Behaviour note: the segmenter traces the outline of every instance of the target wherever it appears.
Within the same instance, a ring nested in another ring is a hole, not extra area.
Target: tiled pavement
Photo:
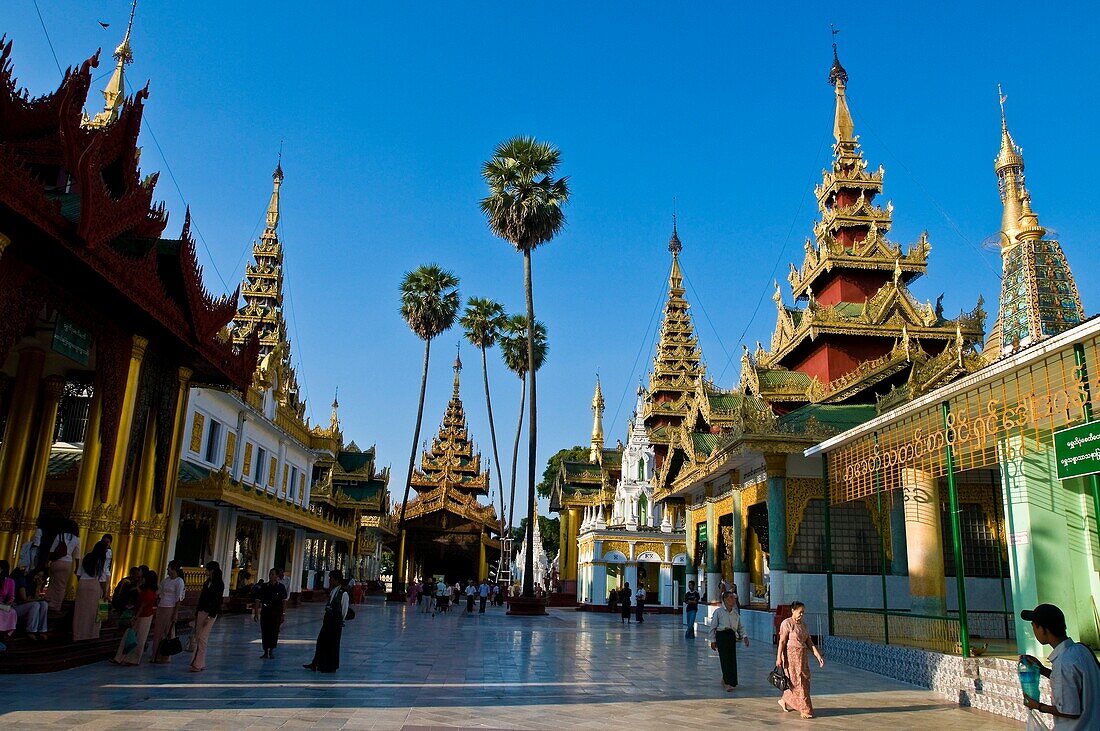
[[[107,663],[46,675],[0,676],[0,718],[5,726],[23,729],[167,729],[171,728],[406,729],[465,728],[516,729],[627,729],[762,727],[837,729],[888,728],[892,730],[966,727],[970,731],[1010,728],[1018,725],[982,712],[949,706],[928,691],[835,664],[813,673],[817,719],[808,721],[780,711],[766,676],[774,661],[774,648],[755,646],[739,654],[741,686],[732,694],[721,690],[717,659],[703,638],[685,641],[677,616],[652,616],[642,625],[622,626],[614,616],[552,609],[550,618],[507,618],[499,608],[480,616],[406,614],[404,608],[371,600],[345,628],[341,671],[331,676],[313,674],[300,667],[311,658],[321,608],[309,605],[289,611],[276,661],[261,660],[257,626],[246,616],[222,616],[213,631],[206,673],[187,673],[187,658],[180,655],[172,665],[118,668]]]

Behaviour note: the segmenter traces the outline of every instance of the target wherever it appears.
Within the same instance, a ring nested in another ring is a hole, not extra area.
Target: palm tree
[[[523,256],[527,323],[536,322],[533,303],[531,253],[538,246],[549,242],[563,228],[565,221],[563,209],[569,198],[568,178],[553,178],[560,163],[560,151],[554,146],[529,137],[517,137],[500,144],[491,159],[483,164],[482,175],[489,187],[489,194],[479,204],[494,235],[511,242]],[[535,477],[537,466],[537,417],[534,327],[528,329],[528,375],[530,379],[530,404],[528,474],[528,507],[527,546],[533,542],[535,494]],[[523,596],[534,597],[532,552],[528,550],[525,562]]]
[[[431,341],[455,325],[461,299],[458,291],[459,279],[452,273],[432,263],[406,273],[400,285],[401,315],[411,329],[425,343],[418,408],[398,526],[399,548],[395,566],[393,592],[398,593],[404,588],[405,539],[404,529],[406,508],[409,496],[417,449],[421,430],[430,353]]]
[[[504,499],[503,484],[491,401],[487,367],[486,350],[495,345],[501,334],[501,329],[506,319],[505,311],[502,305],[490,299],[471,297],[467,302],[466,308],[460,322],[470,343],[480,350],[483,369],[483,379],[492,444],[494,461],[498,478],[498,488],[500,492],[500,518],[503,534],[504,508]]]
[[[518,454],[522,429],[526,391],[526,376],[530,361],[528,357],[528,346],[527,317],[518,314],[507,318],[503,326],[500,341],[502,355],[507,367],[521,379],[521,397],[518,422],[513,451],[511,474],[511,487],[508,518],[508,535],[511,536],[514,524],[514,507]],[[536,321],[534,332],[534,363],[536,371],[542,367],[548,354],[547,329],[543,323]]]

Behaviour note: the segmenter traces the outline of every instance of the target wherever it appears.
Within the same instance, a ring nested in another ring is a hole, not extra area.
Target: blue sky
[[[313,420],[326,421],[333,390],[339,385],[345,435],[364,446],[377,442],[380,462],[394,465],[393,491],[401,491],[416,407],[421,345],[398,316],[397,285],[404,271],[435,261],[461,276],[463,296],[489,296],[517,312],[523,304],[521,258],[487,231],[476,203],[484,193],[479,166],[502,138],[529,133],[559,145],[574,193],[565,233],[534,256],[535,307],[550,330],[551,355],[540,375],[540,455],[589,440],[593,376],[599,370],[606,394],[608,440],[624,434],[638,380],[651,359],[655,334],[651,316],[665,292],[672,199],[677,201],[688,293],[710,376],[727,388],[739,379],[740,339],[767,342],[775,322],[771,272],[783,282],[817,215],[812,189],[828,162],[833,104],[829,23],[835,23],[855,121],[870,167],[886,166],[885,197],[895,202],[893,240],[906,245],[927,228],[933,247],[929,276],[913,285],[919,298],[933,300],[942,292],[948,313],[970,308],[981,294],[993,312],[999,291],[999,255],[981,246],[999,227],[1000,206],[992,164],[1000,140],[996,84],[1006,87],[1010,128],[1025,153],[1030,191],[1042,224],[1058,232],[1091,315],[1100,301],[1100,212],[1095,205],[1097,60],[1095,47],[1100,15],[1086,3],[881,3],[845,13],[818,3],[784,3],[758,7],[720,3],[545,4],[485,3],[144,2],[138,8],[129,78],[135,87],[151,80],[142,161],[145,171],[162,171],[158,192],[172,213],[168,234],[178,234],[185,201],[192,207],[210,289],[235,288],[261,223],[280,140],[284,141],[283,219],[290,333]],[[118,45],[129,9],[126,0],[39,0],[43,17],[62,67]],[[56,88],[59,75],[33,4],[24,0],[3,13],[19,81],[37,95]],[[437,340],[426,406],[424,440],[434,434],[449,394],[456,330]],[[509,455],[520,385],[493,353],[490,362],[501,454]],[[472,431],[485,455],[491,455],[476,354],[465,347],[464,393]]]

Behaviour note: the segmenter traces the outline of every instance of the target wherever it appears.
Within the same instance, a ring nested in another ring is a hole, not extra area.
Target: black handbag
[[[782,666],[778,665],[768,674],[768,682],[777,689],[782,692],[789,690],[791,686],[791,682]]]
[[[177,637],[171,637],[161,641],[158,648],[158,654],[162,656],[173,656],[183,652],[183,646],[181,640]]]

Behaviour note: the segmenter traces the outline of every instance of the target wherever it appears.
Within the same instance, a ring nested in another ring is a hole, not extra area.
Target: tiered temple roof
[[[1001,95],[1001,145],[995,164],[1003,207],[1001,231],[1001,249],[1003,269],[1000,309],[983,354],[985,360],[992,361],[1020,347],[1034,343],[1073,327],[1084,319],[1084,311],[1076,284],[1059,242],[1048,237],[1031,207],[1031,198],[1024,181],[1024,162],[1022,151],[1015,143],[1008,129],[1004,111],[1005,96]]]
[[[438,433],[432,442],[431,448],[423,452],[419,468],[414,469],[410,482],[419,495],[407,505],[406,520],[412,520],[433,512],[446,511],[483,525],[497,523],[493,506],[483,506],[478,501],[478,496],[489,494],[489,470],[482,470],[480,453],[474,451],[475,447],[469,436],[464,409],[460,394],[461,361],[457,356],[454,366],[454,389]]]
[[[273,188],[266,216],[266,225],[259,241],[255,242],[253,248],[254,262],[247,266],[242,291],[244,302],[235,316],[232,334],[234,342],[242,342],[254,335],[258,338],[260,346],[256,385],[260,387],[275,387],[275,395],[278,403],[289,409],[300,422],[304,418],[305,404],[301,399],[296,374],[291,362],[291,349],[283,309],[283,248],[278,236],[278,226],[280,218],[280,191],[284,176],[280,160],[273,174]]]
[[[650,377],[643,416],[650,439],[655,446],[658,466],[663,461],[672,430],[681,423],[689,410],[692,395],[702,379],[705,370],[689,310],[690,306],[684,297],[683,278],[678,257],[683,247],[678,235],[674,218],[673,229],[668,248],[672,255],[672,264],[669,282],[669,294],[665,305],[659,340]]]
[[[828,79],[835,89],[833,164],[815,190],[821,216],[806,244],[802,267],[791,266],[790,281],[794,305],[787,305],[776,282],[777,323],[768,349],[760,346],[743,354],[741,388],[762,398],[782,413],[808,403],[871,403],[892,391],[891,400],[915,397],[977,366],[974,346],[983,340],[985,315],[980,298],[975,308],[952,319],[945,317],[941,303],[922,303],[909,291],[908,284],[926,273],[930,246],[926,232],[906,250],[886,238],[892,224],[893,205],[879,206],[875,200],[883,191],[884,169],[869,173],[853,125],[845,93],[848,77],[836,54]]]

